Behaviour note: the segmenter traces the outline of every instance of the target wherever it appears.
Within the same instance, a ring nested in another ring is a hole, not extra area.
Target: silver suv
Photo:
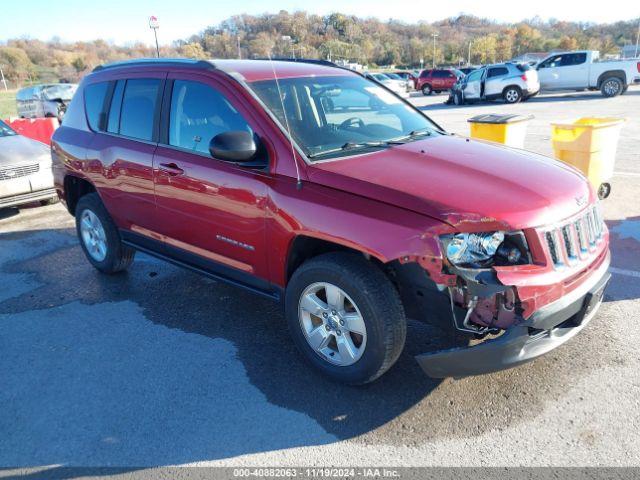
[[[502,98],[507,103],[515,103],[526,100],[539,93],[540,87],[537,71],[528,64],[510,63],[501,63],[485,66],[471,72],[457,82],[451,90],[449,99],[446,103],[453,103],[459,105],[472,101],[493,100]]]

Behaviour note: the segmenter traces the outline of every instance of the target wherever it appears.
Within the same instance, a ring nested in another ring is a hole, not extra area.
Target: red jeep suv
[[[450,69],[433,69],[431,70],[423,70],[415,81],[415,89],[421,91],[425,95],[431,95],[432,92],[438,93],[452,89],[458,79],[455,71]]]
[[[346,69],[320,64],[250,60],[240,61],[143,60],[104,65],[85,77],[51,143],[57,192],[76,219],[78,239],[90,264],[108,275],[127,269],[137,250],[281,301],[293,340],[308,362],[332,379],[352,384],[371,382],[390,368],[404,349],[407,319],[427,315],[431,322],[442,321],[459,333],[483,341],[471,346],[425,353],[415,357],[426,373],[434,377],[474,375],[508,368],[548,352],[577,334],[597,312],[609,275],[608,234],[593,189],[579,172],[551,158],[449,135],[423,113],[382,86]]]

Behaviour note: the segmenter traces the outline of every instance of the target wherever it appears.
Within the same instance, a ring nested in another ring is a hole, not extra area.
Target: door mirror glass
[[[211,140],[209,146],[209,150],[212,157],[222,160],[232,162],[249,162],[255,159],[258,148],[255,137],[251,133],[244,131],[227,131],[214,136]]]

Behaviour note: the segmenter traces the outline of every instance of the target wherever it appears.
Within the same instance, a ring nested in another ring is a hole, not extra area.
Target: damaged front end
[[[588,267],[570,291],[561,290],[567,281],[544,285],[531,289],[545,275],[547,266],[542,258],[533,259],[524,232],[497,234],[493,232],[470,238],[459,235],[442,236],[443,258],[441,262],[424,257],[402,264],[396,271],[404,302],[411,318],[419,318],[426,312],[430,322],[439,318],[441,327],[467,336],[467,345],[418,355],[416,359],[425,372],[433,378],[454,377],[458,378],[492,372],[516,366],[546,353],[570,339],[582,329],[594,315],[600,305],[608,280],[609,252],[605,251]],[[524,273],[519,280],[508,286],[501,282],[497,272],[506,269],[517,271],[520,267]],[[530,308],[532,291],[536,295],[555,293],[557,298],[532,312]]]

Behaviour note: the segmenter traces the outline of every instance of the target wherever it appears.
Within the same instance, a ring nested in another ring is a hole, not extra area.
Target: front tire
[[[372,382],[383,374],[396,362],[404,347],[406,336],[406,320],[403,307],[397,291],[385,274],[377,267],[358,254],[338,252],[321,255],[306,262],[293,274],[286,291],[285,311],[289,329],[295,344],[306,360],[317,370],[334,381],[355,385]]]
[[[520,88],[516,86],[510,86],[505,89],[503,93],[503,98],[506,103],[511,104],[519,103],[522,99],[522,92]]]
[[[97,193],[90,193],[80,198],[75,209],[77,234],[82,248],[89,262],[98,270],[107,274],[113,274],[127,269],[133,261],[135,254],[135,250],[123,244],[116,226],[106,210],[100,198]]]
[[[432,94],[433,91],[431,85],[427,84],[423,85],[421,90],[423,94],[423,95],[427,96]]]

